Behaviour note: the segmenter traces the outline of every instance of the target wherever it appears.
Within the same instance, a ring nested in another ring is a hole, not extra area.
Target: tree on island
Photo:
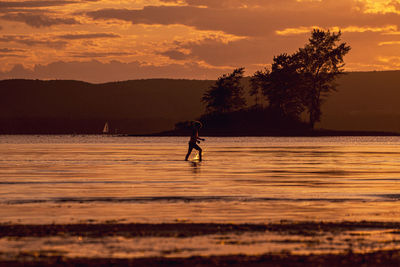
[[[317,29],[314,29],[308,43],[296,53],[296,57],[299,62],[299,71],[302,75],[306,90],[304,97],[304,104],[309,114],[309,119],[310,127],[313,128],[315,123],[320,121],[321,117],[321,105],[325,98],[330,95],[331,92],[336,91],[336,84],[334,82],[338,75],[343,74],[344,61],[343,57],[350,51],[351,47],[343,43],[338,44],[341,39],[341,32],[333,33]]]
[[[286,54],[282,54],[274,57],[273,62],[271,67],[271,71],[267,69],[263,71],[257,71],[250,80],[251,86],[250,95],[258,95],[260,90],[268,102],[270,110],[280,117],[288,116],[296,118],[305,110],[302,101],[302,93],[303,93],[301,80],[301,76],[297,71],[299,67],[297,62],[294,57]]]
[[[264,93],[262,89],[267,85],[265,84],[269,84],[269,76],[270,72],[269,70],[265,68],[265,69],[261,71],[257,71],[250,79],[250,84],[249,95],[253,97],[254,97],[254,103],[253,108],[257,109],[261,109],[265,106],[262,104],[262,100],[264,96]]]
[[[241,83],[243,76],[244,72],[244,68],[239,68],[228,74],[224,74],[223,76],[219,77],[215,84],[210,87],[205,93],[202,98],[202,102],[206,105],[206,109],[208,113],[226,113],[241,109],[246,106],[246,101],[244,97],[244,89]]]
[[[271,70],[259,71],[255,73],[251,80],[252,88],[249,94],[254,94],[260,90],[267,99],[270,108],[280,111],[280,114],[292,116],[299,116],[305,109],[309,115],[309,123],[312,130],[316,122],[320,121],[321,117],[321,106],[323,101],[332,92],[336,90],[336,85],[334,82],[337,76],[343,73],[344,62],[343,57],[352,49],[344,43],[338,44],[342,32],[334,33],[317,29],[313,29],[309,43],[292,55],[282,54],[274,58]]]

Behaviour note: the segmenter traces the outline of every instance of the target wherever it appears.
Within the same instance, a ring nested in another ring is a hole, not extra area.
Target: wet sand
[[[131,224],[115,223],[92,224],[88,223],[76,224],[51,224],[47,225],[19,224],[0,224],[0,239],[14,240],[41,239],[59,237],[65,240],[72,237],[81,239],[90,238],[105,241],[110,237],[122,237],[126,240],[133,240],[139,238],[151,238],[156,242],[163,238],[189,240],[199,236],[220,236],[227,243],[235,243],[229,237],[238,236],[240,240],[244,240],[246,235],[252,234],[256,236],[271,235],[283,237],[281,243],[290,245],[293,241],[293,237],[299,239],[298,243],[309,242],[314,248],[308,251],[289,250],[290,246],[278,252],[256,253],[229,253],[225,255],[197,255],[178,257],[174,256],[178,251],[162,256],[146,257],[77,257],[71,256],[62,251],[52,250],[29,250],[19,249],[17,253],[9,253],[5,251],[0,251],[0,266],[302,266],[306,265],[319,266],[348,266],[352,265],[377,266],[397,266],[400,262],[400,248],[396,247],[400,241],[395,238],[376,241],[374,235],[375,231],[383,231],[398,237],[400,233],[400,222],[369,222],[365,221],[357,222],[294,222],[284,221],[279,223],[267,224],[230,224],[196,223]],[[346,249],[328,252],[318,249],[323,245],[320,237],[324,236],[331,236],[327,239],[332,241],[332,236],[343,236],[348,243]],[[374,242],[392,244],[387,250],[374,246]],[[249,246],[256,246],[258,242],[255,242]],[[241,245],[239,243],[229,245]],[[366,244],[370,241],[370,245]]]
[[[339,233],[351,230],[391,229],[400,235],[400,222],[374,222],[370,221],[352,222],[348,221],[338,222],[298,222],[282,221],[281,223],[261,224],[226,224],[204,223],[165,223],[155,224],[133,223],[126,224],[122,223],[80,224],[51,224],[47,225],[33,224],[0,224],[0,238],[9,237],[38,237],[61,236],[76,236],[99,237],[112,236],[137,237],[192,237],[200,235],[221,234],[255,232],[273,232],[284,233],[294,235],[312,236],[324,232]]]
[[[351,253],[334,255],[335,254],[329,254],[302,256],[286,254],[268,254],[257,256],[235,255],[203,257],[179,258],[150,258],[128,259],[113,259],[107,258],[89,259],[85,258],[73,259],[68,259],[60,257],[40,257],[35,260],[18,260],[0,261],[0,266],[7,266],[11,267],[16,266],[398,266],[400,261],[400,250],[394,251],[384,251],[372,253],[360,254]]]

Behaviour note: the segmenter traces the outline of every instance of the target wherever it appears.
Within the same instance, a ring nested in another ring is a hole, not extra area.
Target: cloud
[[[162,25],[171,25],[178,24],[193,27],[199,30],[205,30],[222,31],[241,36],[246,36],[252,34],[261,34],[259,28],[253,28],[253,25],[261,25],[265,23],[264,17],[256,16],[251,16],[248,12],[233,11],[231,10],[228,12],[221,9],[212,9],[183,6],[162,6],[158,7],[152,6],[147,6],[140,10],[118,9],[104,9],[85,13],[86,15],[96,20],[118,19],[131,22],[133,24]],[[245,21],[247,25],[239,23]]]
[[[24,23],[32,27],[38,28],[43,27],[49,27],[53,25],[58,25],[63,24],[70,25],[74,24],[78,24],[80,23],[73,18],[55,18],[42,14],[19,13],[15,14],[7,14],[0,17],[0,19],[11,21],[23,22]]]
[[[120,52],[71,52],[68,54],[72,57],[77,58],[102,58],[106,57],[125,56],[131,56],[135,54],[136,53]]]
[[[110,33],[82,33],[80,34],[69,34],[59,35],[58,38],[71,40],[86,39],[108,38],[120,38],[121,36],[116,34]]]
[[[280,3],[285,5],[286,4],[302,2],[298,0],[288,0],[274,1],[268,0],[270,1],[260,0],[221,0],[217,1],[213,0],[161,0],[161,2],[178,4],[182,6],[189,6],[200,7],[215,8],[226,9],[224,8],[236,9],[257,8],[269,6],[275,6]]]
[[[224,0],[220,1],[210,0],[161,0],[161,2],[168,3],[173,3],[183,5],[199,7],[220,8],[245,8],[251,6],[257,5],[262,1],[260,0]]]
[[[221,31],[238,36],[267,36],[273,34],[279,29],[298,28],[301,24],[306,30],[314,26],[318,26],[323,28],[336,27],[342,28],[351,27],[363,27],[371,29],[382,27],[389,25],[395,25],[393,21],[400,21],[400,16],[397,14],[364,14],[362,11],[354,9],[354,1],[340,1],[328,0],[320,2],[299,2],[292,0],[283,0],[288,6],[284,5],[279,1],[274,0],[270,3],[258,8],[219,8],[201,7],[188,5],[184,6],[147,6],[142,9],[102,9],[88,12],[85,14],[95,20],[110,20],[115,19],[127,21],[133,24],[156,25],[182,25],[193,27],[198,30],[202,30]],[[272,6],[273,2],[277,6]]]
[[[195,63],[183,64],[172,64],[160,66],[152,65],[145,65],[136,61],[128,63],[124,63],[117,61],[112,61],[107,63],[103,63],[94,60],[82,62],[77,61],[67,62],[62,61],[51,63],[47,65],[37,65],[31,70],[26,68],[20,64],[14,66],[10,71],[0,72],[0,79],[22,78],[39,79],[76,79],[91,82],[104,82],[133,79],[154,78],[184,78],[191,79],[211,77],[214,79],[222,73],[228,72],[232,69],[208,68]]]
[[[314,28],[320,28],[317,26],[311,26],[307,27],[301,26],[300,27],[292,28],[288,28],[281,30],[277,30],[275,31],[277,35],[284,35],[282,36],[293,35],[302,34],[311,32]]]
[[[201,40],[182,42],[174,42],[175,47],[171,47],[166,50],[159,53],[174,60],[188,61],[186,60],[201,61],[214,66],[229,66],[232,68],[240,66],[246,66],[252,72],[261,65],[267,65],[271,60],[274,55],[285,52],[294,52],[299,46],[303,45],[304,38],[298,36],[290,37],[290,41],[277,38],[273,39],[261,37],[244,38],[226,41],[222,38],[212,36]],[[285,46],[285,50],[281,49]]]
[[[42,46],[59,49],[65,47],[68,43],[64,41],[49,39],[51,38],[45,39],[39,39],[31,36],[25,35],[2,35],[4,36],[0,36],[0,42],[7,43],[16,43],[25,45],[30,46]]]
[[[360,0],[364,5],[363,11],[366,13],[377,14],[400,14],[400,1],[396,0]]]
[[[18,53],[23,52],[25,52],[26,51],[21,49],[5,48],[0,48],[0,58],[12,57],[17,58],[25,58],[28,56],[24,55]]]
[[[60,0],[56,0],[52,1],[10,1],[4,2],[6,1],[0,1],[0,8],[23,8],[42,7],[62,6],[65,5],[79,3],[78,1]],[[84,2],[86,1],[81,1]]]
[[[378,60],[383,63],[387,64],[388,63],[394,66],[399,67],[400,67],[400,56],[386,56],[388,57],[381,56],[383,57],[378,57]]]
[[[387,41],[385,42],[381,42],[378,44],[379,46],[392,45],[400,45],[400,41]]]
[[[31,8],[33,9],[15,8],[9,8],[11,9],[4,8],[0,8],[0,14],[15,14],[19,13],[34,14],[54,14],[55,12],[49,9],[37,9]]]
[[[354,33],[375,32],[381,32],[387,34],[389,34],[393,32],[397,32],[398,28],[397,25],[385,25],[387,26],[380,27],[376,27],[350,26],[341,28],[336,26],[328,28],[332,31],[335,32],[341,31],[342,33],[349,32]],[[300,34],[309,33],[314,29],[322,29],[322,28],[318,26],[313,26],[307,27],[299,26],[301,27],[293,28],[289,28],[282,30],[277,30],[276,33],[278,35],[293,35]]]
[[[171,3],[183,6],[208,7],[209,8],[238,8],[242,9],[247,8],[274,7],[281,5],[292,6],[298,4],[306,4],[310,6],[313,5],[325,6],[329,5],[333,1],[327,0],[285,0],[277,1],[271,0],[267,1],[263,0],[221,0],[217,1],[213,0],[159,0],[162,2],[167,3]],[[390,13],[398,13],[400,10],[400,2],[397,0],[346,0],[346,1],[357,7],[364,13],[379,13],[383,14]],[[341,1],[335,1],[337,3]]]
[[[23,52],[26,50],[18,49],[14,49],[4,48],[0,48],[0,52],[3,53],[10,53],[19,52]]]
[[[1,53],[0,54],[0,58],[12,57],[21,58],[26,58],[26,56],[17,54]]]
[[[169,50],[162,52],[159,53],[159,54],[167,57],[174,60],[184,60],[190,58],[190,55],[188,54],[186,54],[178,50],[173,49],[169,49]]]

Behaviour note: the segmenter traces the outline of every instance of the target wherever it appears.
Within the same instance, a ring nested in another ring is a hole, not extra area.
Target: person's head
[[[202,123],[198,121],[193,121],[192,124],[192,128],[197,129],[203,128],[202,127]]]

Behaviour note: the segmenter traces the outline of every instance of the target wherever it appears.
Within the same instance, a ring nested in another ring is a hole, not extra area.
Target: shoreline
[[[360,131],[340,130],[320,129],[316,130],[292,131],[267,131],[269,132],[261,131],[257,132],[251,131],[219,130],[208,130],[204,129],[200,131],[201,136],[212,137],[343,137],[350,136],[348,137],[367,136],[400,136],[400,133],[396,132],[374,131]],[[45,135],[80,136],[84,135],[93,136],[116,137],[173,137],[190,136],[190,130],[169,130],[171,131],[166,131],[144,134],[132,134],[128,133],[112,134],[90,133],[0,133],[0,136],[11,135],[17,136],[22,135]]]
[[[222,133],[215,133],[201,132],[201,136],[210,137],[349,137],[378,136],[376,137],[383,136],[383,137],[390,136],[400,136],[400,133],[388,132],[374,132],[352,131],[323,131],[321,132],[294,134],[289,133],[285,134],[273,133],[268,134],[248,133],[238,133],[234,134]],[[128,134],[123,136],[136,137],[178,137],[185,136],[185,137],[190,135],[190,133],[186,133],[164,132],[162,133],[149,134],[141,135],[134,135]]]
[[[205,130],[200,130],[200,135],[208,137],[338,137],[342,136],[343,137],[348,136],[352,137],[363,136],[400,136],[400,133],[393,132],[375,131],[345,131],[337,130],[321,129],[309,131],[310,130],[300,131],[273,131],[267,132],[259,131],[261,132],[241,131],[209,130],[203,129]],[[156,133],[139,135],[131,134],[127,134],[124,136],[152,136],[156,137],[171,136],[190,136],[190,131],[184,130],[173,130],[171,131],[167,131]]]
[[[372,229],[383,230],[394,229],[396,234],[400,234],[400,221],[340,221],[336,222],[324,221],[282,221],[279,223],[264,223],[257,224],[245,223],[238,224],[232,223],[197,223],[187,222],[165,223],[113,223],[115,222],[93,223],[51,224],[29,224],[7,223],[0,223],[0,238],[9,237],[37,237],[60,236],[81,236],[96,237],[115,236],[115,235],[127,237],[176,237],[181,238],[198,236],[203,235],[236,233],[257,232],[271,232],[296,234],[308,236],[320,232],[341,232],[362,229]]]
[[[326,131],[321,131],[301,133],[293,134],[295,133],[267,133],[263,134],[257,133],[221,133],[201,131],[201,136],[210,137],[353,137],[374,136],[378,137],[380,136],[384,137],[393,136],[400,136],[400,133],[392,132],[359,131],[333,131],[330,130]],[[190,133],[174,132],[159,132],[161,133],[139,134],[119,134],[107,135],[91,133],[0,133],[0,136],[20,136],[24,135],[37,136],[92,136],[117,137],[180,137],[184,136],[185,137],[190,136]]]
[[[295,255],[288,253],[276,253],[257,255],[252,256],[240,254],[217,256],[195,256],[187,258],[171,257],[125,258],[67,258],[60,256],[47,256],[39,254],[21,253],[21,260],[0,260],[0,266],[14,267],[21,266],[33,267],[34,266],[133,266],[186,266],[190,267],[197,266],[232,266],[236,267],[247,266],[253,267],[270,266],[369,266],[398,266],[400,259],[400,250],[388,250],[369,253],[355,253],[351,252],[338,254],[323,254],[299,255]]]

